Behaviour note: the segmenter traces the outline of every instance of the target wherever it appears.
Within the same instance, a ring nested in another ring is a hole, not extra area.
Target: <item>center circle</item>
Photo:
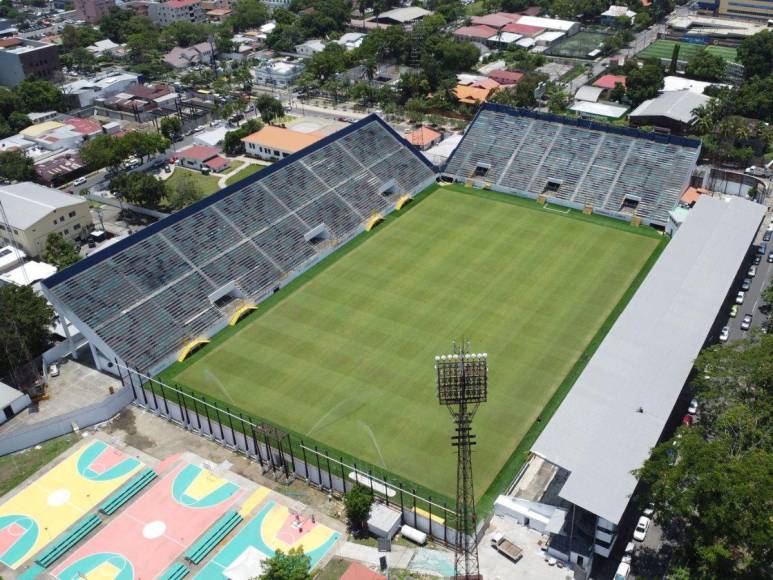
[[[143,536],[147,539],[155,539],[163,535],[166,529],[166,524],[162,521],[156,521],[150,522],[145,525],[142,532]]]
[[[47,499],[48,506],[56,507],[61,506],[67,503],[71,496],[71,492],[67,489],[62,488],[54,491],[50,493]]]

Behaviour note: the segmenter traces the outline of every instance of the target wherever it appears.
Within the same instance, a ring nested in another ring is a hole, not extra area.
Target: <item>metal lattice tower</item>
[[[477,519],[476,515],[472,468],[472,447],[475,443],[475,435],[471,432],[472,420],[480,404],[487,400],[487,353],[471,354],[468,342],[458,348],[454,342],[452,354],[435,356],[435,367],[437,380],[437,394],[440,404],[448,407],[455,424],[455,433],[452,437],[452,445],[457,448],[457,485],[456,508],[457,531],[455,545],[455,578],[474,579],[479,578],[479,566],[476,536]]]

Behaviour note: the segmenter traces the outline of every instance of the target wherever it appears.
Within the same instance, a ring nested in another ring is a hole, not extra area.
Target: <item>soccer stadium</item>
[[[508,484],[534,437],[533,426],[550,416],[663,249],[666,239],[645,224],[662,225],[684,190],[699,153],[699,142],[488,105],[480,110],[444,169],[435,168],[379,118],[372,115],[47,279],[42,289],[57,310],[91,342],[99,368],[119,375],[127,368],[230,409],[228,415],[272,425],[316,448],[440,500],[454,496],[456,456],[449,444],[453,426],[435,394],[433,356],[450,351],[452,340],[470,339],[474,351],[489,353],[490,397],[476,418],[475,494],[488,499]]]

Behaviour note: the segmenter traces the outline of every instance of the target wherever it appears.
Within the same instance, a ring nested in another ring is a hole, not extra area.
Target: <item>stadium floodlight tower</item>
[[[452,439],[452,445],[457,448],[457,482],[456,511],[457,529],[455,545],[455,578],[474,579],[480,578],[476,536],[477,517],[476,519],[472,469],[472,447],[475,443],[475,437],[471,432],[472,420],[480,404],[487,400],[487,390],[488,370],[486,353],[470,353],[469,342],[458,347],[454,342],[452,354],[435,356],[437,394],[440,404],[448,407],[456,426],[456,432]]]

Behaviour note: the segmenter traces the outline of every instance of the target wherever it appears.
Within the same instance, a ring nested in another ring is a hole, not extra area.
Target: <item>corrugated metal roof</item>
[[[728,292],[765,213],[765,207],[739,197],[715,198],[702,196],[590,361],[562,404],[532,448],[533,452],[571,473],[559,494],[562,498],[614,523],[619,523],[638,482],[631,472],[641,466],[660,437],[667,420]]]
[[[0,199],[9,222],[13,228],[26,229],[47,216],[55,210],[81,204],[87,203],[84,198],[66,194],[58,190],[43,186],[30,182],[24,182],[16,184],[0,186]]]
[[[706,104],[710,99],[710,97],[687,90],[682,91],[673,91],[664,93],[656,98],[645,101],[629,114],[631,118],[640,117],[662,117],[685,123],[690,123],[695,116],[693,112],[696,108]]]

